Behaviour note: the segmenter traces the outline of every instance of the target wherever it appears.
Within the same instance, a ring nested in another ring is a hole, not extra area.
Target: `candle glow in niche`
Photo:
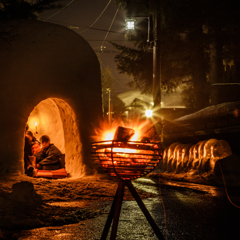
[[[37,122],[35,122],[35,126],[36,134],[38,134],[37,129]]]

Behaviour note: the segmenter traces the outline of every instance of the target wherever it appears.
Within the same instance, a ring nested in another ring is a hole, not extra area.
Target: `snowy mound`
[[[192,120],[209,118],[213,118],[227,116],[233,116],[237,117],[239,115],[240,105],[240,101],[236,102],[228,102],[216,105],[210,106],[206,108],[200,110],[194,113],[187,115],[186,115],[175,120],[175,122],[179,122]]]

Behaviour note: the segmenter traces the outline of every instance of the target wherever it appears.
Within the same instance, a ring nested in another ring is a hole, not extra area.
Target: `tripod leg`
[[[138,204],[140,208],[144,214],[151,226],[155,233],[158,238],[159,239],[164,240],[164,238],[158,227],[145,206],[140,197],[136,191],[130,180],[128,181],[126,181],[126,185],[127,185],[133,197],[134,197]]]
[[[105,240],[107,237],[111,224],[113,217],[114,217],[114,213],[117,199],[118,195],[119,187],[119,185],[115,195],[114,200],[112,204],[111,209],[109,213],[108,218],[105,225],[101,238],[101,240]]]
[[[125,185],[125,181],[120,180],[119,184],[119,188],[117,194],[117,198],[115,207],[114,218],[112,228],[111,236],[110,240],[114,240],[116,237],[117,230],[118,224],[121,208],[124,192]]]

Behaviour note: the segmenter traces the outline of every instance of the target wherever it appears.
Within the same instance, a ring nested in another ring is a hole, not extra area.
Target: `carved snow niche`
[[[29,130],[33,132],[34,136],[38,139],[43,135],[48,135],[51,141],[55,146],[59,148],[62,153],[65,154],[65,163],[66,171],[73,177],[79,177],[84,174],[84,166],[82,163],[82,158],[81,153],[82,145],[80,140],[78,128],[76,124],[76,117],[74,112],[72,108],[64,100],[56,98],[49,98],[42,101],[36,106],[30,114],[27,123],[29,127]]]
[[[204,148],[203,157],[201,161],[200,171],[203,172],[207,172],[211,170],[212,168],[210,166],[211,150],[212,145],[213,145],[219,140],[215,139],[210,139],[205,143]]]
[[[174,152],[174,156],[172,164],[172,168],[174,172],[179,173],[182,171],[182,149],[184,148],[184,144],[179,144],[175,147]]]
[[[191,143],[187,144],[182,144],[178,142],[172,144],[164,150],[163,161],[162,165],[160,165],[161,171],[173,172],[178,173],[186,172],[191,175],[201,174],[204,173],[209,172],[214,170],[217,160],[225,158],[232,155],[231,149],[229,145],[225,140],[210,139],[206,140],[200,141],[193,145]]]
[[[168,172],[172,172],[173,171],[172,166],[174,159],[174,151],[176,147],[179,143],[177,142],[172,144],[171,144],[168,149],[167,160],[167,170]]]
[[[188,144],[184,144],[183,148],[182,149],[182,153],[181,160],[182,168],[185,172],[187,169],[187,168],[190,156],[190,149],[192,146],[192,144],[190,143]]]

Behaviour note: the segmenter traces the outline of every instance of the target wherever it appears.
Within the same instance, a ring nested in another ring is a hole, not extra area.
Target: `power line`
[[[50,19],[54,16],[56,15],[66,8],[72,4],[75,0],[71,0],[70,2],[66,4],[66,5],[56,12],[49,17],[41,21],[46,21]]]
[[[120,34],[124,34],[125,36],[125,33],[123,33],[115,31],[102,29],[97,28],[87,27],[90,29],[95,30],[108,32]],[[82,33],[82,32],[81,31],[81,33]]]
[[[103,31],[107,32],[100,48],[102,50],[100,51],[94,51],[103,53],[102,48],[103,50],[103,45],[105,42],[109,33],[126,34],[124,33],[118,32],[116,31],[112,31],[110,30],[115,19],[119,10],[119,7],[117,10],[110,25],[108,30],[96,28],[91,27],[99,20],[99,19],[105,11],[111,2],[113,0],[110,0],[104,9],[95,21],[86,29],[80,32],[81,33],[82,33],[90,29],[93,30]],[[72,0],[59,10],[47,18],[45,19],[40,19],[39,17],[39,20],[52,22],[64,24],[69,25],[67,24],[69,23],[50,20],[53,17],[72,4],[75,0]],[[126,89],[126,86],[125,86],[117,79],[113,76],[114,79],[125,89]],[[109,50],[111,51],[104,51],[104,53],[115,53],[118,51],[113,51]],[[79,29],[79,26],[71,26],[71,24],[69,28],[74,28]],[[88,40],[91,41],[102,41],[100,40]],[[123,42],[125,40],[115,40],[117,41],[121,41]],[[114,41],[113,39],[112,41]]]
[[[110,41],[119,42],[128,42],[128,40],[112,40]],[[102,43],[102,40],[96,40],[86,39],[87,41],[92,42],[94,41],[99,42],[101,41]]]
[[[59,24],[70,25],[70,27],[67,27],[71,29],[74,28],[79,29],[80,27],[84,27],[85,29],[85,26],[80,26],[78,25],[72,26],[72,24],[65,22],[52,20],[48,20],[48,22],[56,23]],[[125,33],[116,31],[109,31],[105,29],[98,28],[86,27],[92,30],[94,30],[108,32],[125,35]],[[44,21],[44,20],[39,19],[39,20]],[[103,40],[99,40],[97,41],[101,41]]]
[[[127,89],[127,87],[122,84],[115,76],[114,78],[112,71],[111,73],[112,75],[114,80],[118,82],[117,83],[121,85],[126,91]],[[101,61],[102,66],[105,68],[106,68],[105,64]],[[114,90],[115,90],[115,89],[114,88]]]
[[[101,50],[103,50],[104,46],[103,45],[107,37],[109,32],[116,17],[119,10],[119,7],[116,12],[110,25],[107,33],[106,34],[101,46]]]
[[[91,28],[99,19],[105,11],[111,2],[113,0],[110,0],[102,12],[94,22],[86,29],[79,33],[82,33],[88,30],[90,29],[88,28]]]
[[[105,51],[97,50],[93,50],[97,53],[118,53],[118,52],[113,50],[111,51],[112,50]]]

